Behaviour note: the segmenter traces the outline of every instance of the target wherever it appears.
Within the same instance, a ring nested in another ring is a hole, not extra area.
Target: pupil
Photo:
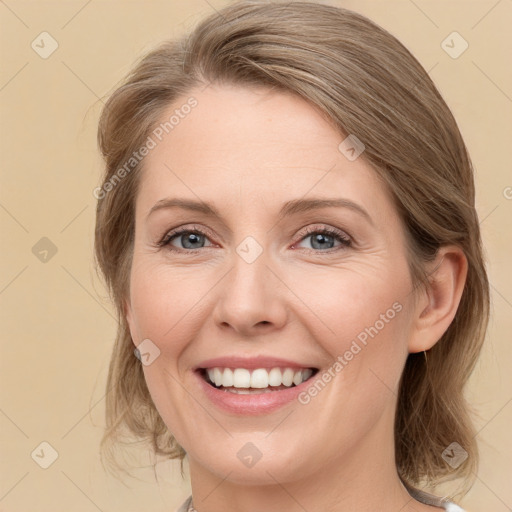
[[[317,234],[317,235],[313,237],[313,243],[312,241],[313,247],[317,243],[321,244],[320,245],[319,247],[315,247],[316,248],[324,248],[326,247],[325,243],[326,239],[333,239],[333,237],[329,235],[321,234]],[[331,245],[330,243],[328,248],[332,248],[332,243]]]
[[[189,242],[193,245],[194,243],[198,243],[198,242],[200,239],[200,235],[199,235],[195,233],[191,233],[184,237],[186,242],[184,245],[186,247],[191,248],[195,248],[193,247],[188,247]]]

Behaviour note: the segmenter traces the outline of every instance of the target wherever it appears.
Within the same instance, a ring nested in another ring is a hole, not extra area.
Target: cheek
[[[165,353],[178,351],[181,347],[180,333],[186,332],[191,335],[197,323],[194,319],[197,315],[197,310],[194,306],[199,302],[200,297],[206,294],[208,290],[208,286],[182,269],[169,267],[165,265],[142,264],[134,267],[131,277],[131,297],[132,313],[138,336],[142,339],[149,338]]]
[[[355,402],[364,407],[375,405],[390,398],[390,391],[396,393],[405,358],[407,354],[408,324],[403,305],[397,301],[385,301],[382,308],[378,308],[373,305],[363,310],[349,304],[338,320],[337,331],[341,333],[335,342],[326,347],[335,360],[331,367],[335,375],[340,375],[334,379],[346,391],[358,398]],[[354,402],[353,407],[359,407]]]
[[[333,443],[342,446],[351,446],[358,443],[383,417],[391,424],[394,413],[394,405],[403,368],[407,355],[407,334],[410,327],[410,320],[406,305],[394,300],[393,294],[389,293],[382,296],[383,307],[377,306],[373,300],[355,303],[348,300],[344,302],[345,308],[338,312],[335,329],[338,334],[337,338],[324,346],[333,358],[333,362],[316,377],[321,383],[313,385],[302,395],[300,403],[309,411],[310,416],[317,418],[315,424],[303,427],[308,430],[307,435],[314,439],[318,428],[323,428],[328,431]]]
[[[362,415],[372,415],[372,409],[375,415],[396,392],[407,353],[407,343],[411,328],[410,304],[411,300],[411,286],[407,268],[382,265],[371,269],[366,266],[350,270],[330,269],[306,280],[298,281],[295,289],[312,310],[304,318],[309,317],[308,327],[314,338],[329,355],[332,362],[327,369],[332,373],[325,379],[329,379],[333,402],[337,401],[339,396],[350,397],[350,410]],[[343,408],[341,415],[347,415],[347,409]],[[340,409],[338,404],[333,410]],[[326,283],[322,287],[317,283]]]
[[[202,414],[200,410],[194,410],[194,404],[190,404],[190,397],[186,392],[177,375],[165,360],[164,356],[160,356],[149,366],[143,368],[145,381],[151,397],[151,399],[164,423],[181,446],[188,446],[187,439],[187,433],[190,428],[191,417]]]
[[[313,331],[315,339],[328,347],[329,354],[333,356],[349,349],[353,340],[358,340],[362,347],[375,337],[382,348],[391,340],[405,338],[407,318],[404,312],[410,300],[410,284],[407,273],[396,272],[382,265],[370,269],[366,266],[354,267],[349,269],[324,269],[309,272],[307,280],[303,277],[294,279],[291,274],[287,278],[294,281],[294,291],[306,306],[300,315],[303,322],[307,320],[309,329]]]

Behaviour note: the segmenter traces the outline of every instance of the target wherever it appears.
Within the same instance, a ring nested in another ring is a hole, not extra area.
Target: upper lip
[[[227,356],[210,359],[200,362],[195,368],[196,370],[216,367],[227,368],[245,368],[249,369],[281,367],[288,368],[316,368],[311,365],[272,356],[261,356],[250,357],[232,356]]]

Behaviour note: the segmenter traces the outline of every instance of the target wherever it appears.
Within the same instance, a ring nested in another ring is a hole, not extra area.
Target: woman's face
[[[368,164],[343,142],[344,138],[310,105],[296,96],[259,89],[212,85],[192,93],[198,104],[179,117],[165,136],[152,136],[156,145],[146,157],[136,204],[136,230],[127,315],[134,344],[141,345],[144,375],[152,397],[161,417],[197,467],[231,481],[259,483],[286,482],[350,460],[392,450],[393,422],[398,384],[414,329],[414,303],[403,228],[388,192]],[[171,106],[162,119],[163,123],[189,99],[185,96]],[[217,388],[206,382],[207,368],[214,377],[224,379],[225,387]],[[308,368],[318,372],[300,385],[301,379],[309,376]]]

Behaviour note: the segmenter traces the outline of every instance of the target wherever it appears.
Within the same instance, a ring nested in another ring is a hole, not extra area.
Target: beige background
[[[2,233],[0,300],[3,315],[0,402],[1,450],[0,511],[152,511],[173,511],[189,493],[189,480],[182,481],[176,462],[158,464],[159,483],[155,483],[151,468],[140,469],[139,478],[123,485],[103,471],[97,454],[102,429],[105,378],[116,325],[104,288],[95,275],[92,256],[95,200],[91,192],[99,184],[100,162],[96,148],[95,131],[102,100],[129,69],[136,57],[163,39],[184,33],[201,17],[229,3],[223,0],[159,1],[32,1],[0,0],[2,58],[0,81],[2,186],[0,196],[0,222]],[[512,0],[428,0],[372,1],[343,0],[326,2],[359,10],[396,35],[428,70],[455,115],[472,156],[477,173],[478,203],[493,289],[493,315],[486,348],[468,392],[478,412],[478,436],[483,458],[474,488],[460,504],[475,512],[512,510],[512,451],[509,435],[512,422],[511,338],[512,290],[510,221],[512,209],[511,137],[512,113],[512,67],[504,63],[511,52]],[[467,50],[455,60],[441,48],[442,41],[455,30],[470,44]],[[47,469],[40,468],[30,455],[45,440],[58,452],[58,459]],[[30,45],[45,30],[58,42],[58,49],[45,60]],[[40,252],[49,248],[48,240],[33,248],[45,236],[57,249],[56,254]]]

